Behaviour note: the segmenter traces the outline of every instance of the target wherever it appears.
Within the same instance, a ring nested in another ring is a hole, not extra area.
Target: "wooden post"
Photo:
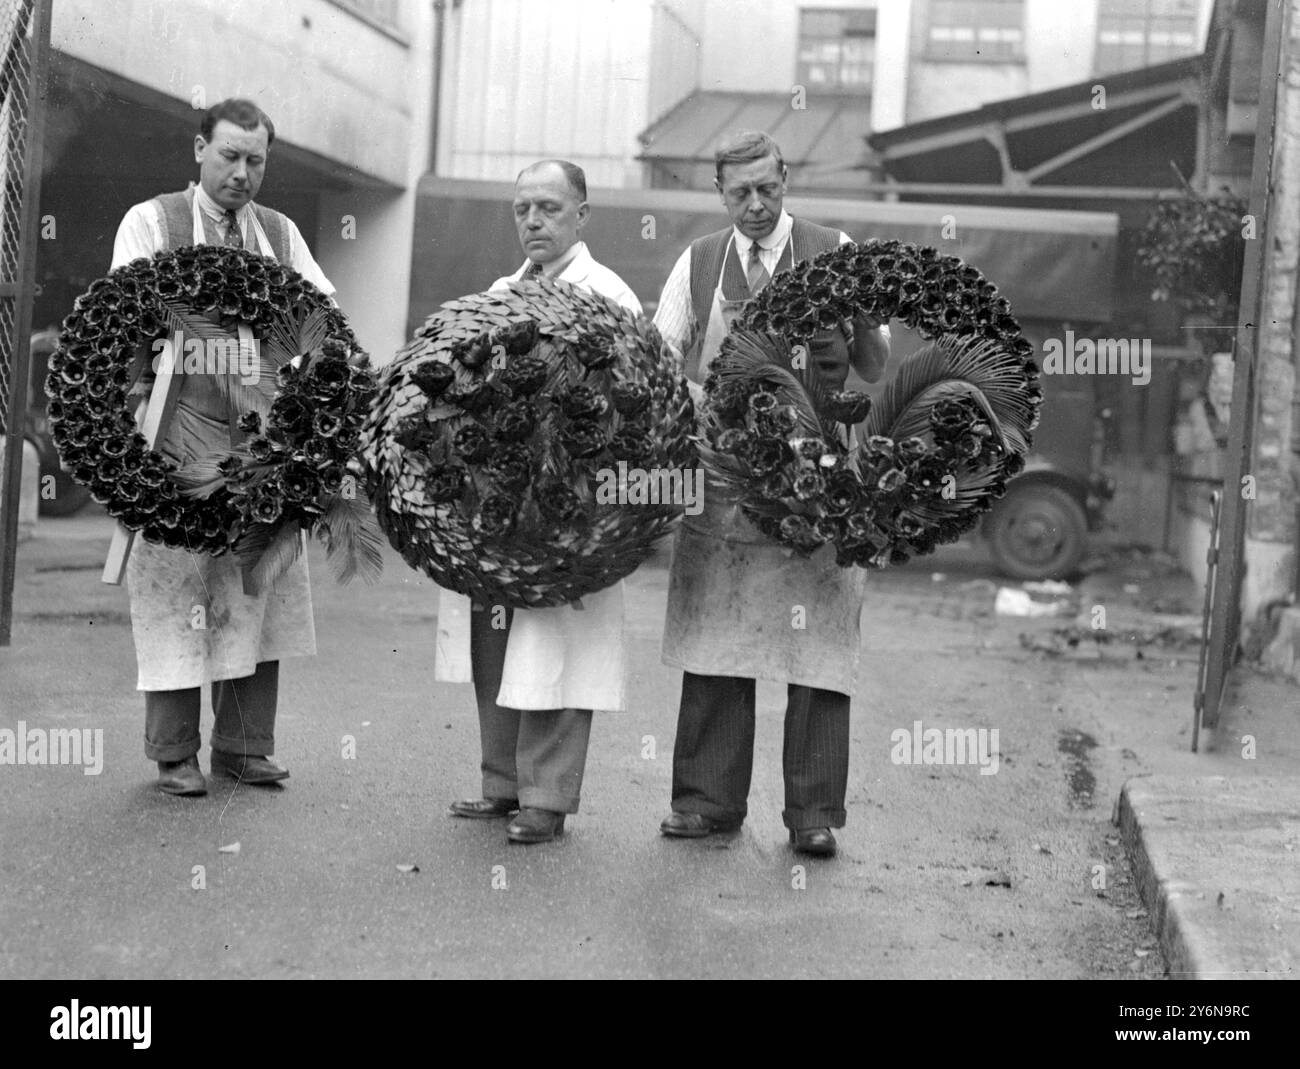
[[[164,440],[175,410],[182,384],[181,376],[176,369],[181,356],[182,337],[178,333],[168,345],[163,347],[156,373],[156,377],[145,411],[141,432],[145,438],[149,449],[155,449]],[[104,583],[119,586],[123,580],[127,562],[136,533],[118,523],[112,538],[102,577]]]

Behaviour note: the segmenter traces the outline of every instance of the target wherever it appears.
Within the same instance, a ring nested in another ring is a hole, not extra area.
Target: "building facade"
[[[107,5],[89,0],[59,0],[53,5],[50,101],[42,194],[43,238],[38,253],[37,327],[57,322],[88,283],[108,271],[116,225],[131,204],[198,179],[192,146],[202,110],[226,96],[248,96],[272,117],[277,131],[259,201],[295,219],[331,282],[362,343],[382,361],[404,341],[415,183],[428,166],[433,90],[435,9],[429,4],[391,0],[300,0],[274,5],[248,0],[135,0]]]
[[[541,20],[535,0],[460,0],[449,8],[436,173],[447,178],[503,180],[534,159],[559,155],[584,165],[593,186],[709,189],[712,149],[721,133],[745,127],[768,129],[782,145],[800,186],[832,194],[873,195],[871,162],[862,140],[870,134],[1003,100],[1194,54],[1202,49],[1213,0],[972,0],[548,0]]]

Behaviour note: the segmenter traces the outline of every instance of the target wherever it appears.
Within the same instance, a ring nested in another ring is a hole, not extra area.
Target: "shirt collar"
[[[793,222],[792,217],[783,208],[773,231],[761,239],[758,243],[763,251],[770,251],[782,249],[789,237]],[[748,257],[750,248],[755,242],[733,226],[733,233],[737,251]]]
[[[219,205],[206,193],[201,184],[196,184],[195,189],[195,195],[200,208],[207,216],[215,221],[220,221],[224,220],[226,210]],[[236,219],[241,221],[247,205],[235,210]]]
[[[585,243],[579,240],[559,258],[547,264],[543,265],[542,276],[546,278],[555,278],[567,269],[585,249]],[[522,267],[522,273],[526,273],[532,261],[531,260]]]

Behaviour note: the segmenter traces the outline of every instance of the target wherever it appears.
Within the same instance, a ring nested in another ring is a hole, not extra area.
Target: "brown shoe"
[[[530,844],[551,841],[562,835],[566,814],[537,808],[523,807],[507,829],[507,837],[510,842]]]
[[[211,754],[211,771],[213,776],[223,776],[235,779],[248,784],[263,785],[277,783],[289,777],[289,771],[265,756],[235,754],[214,750]]]
[[[733,820],[727,821],[718,820],[696,813],[686,813],[674,811],[660,825],[660,832],[668,837],[702,838],[717,833],[729,833],[739,829],[742,822]]]
[[[453,801],[449,808],[450,815],[472,819],[491,819],[508,817],[520,809],[517,799],[492,799],[484,798]]]
[[[159,773],[157,785],[162,792],[179,796],[201,796],[207,793],[206,781],[201,771],[197,755],[193,755],[183,760],[175,762],[157,762]]]

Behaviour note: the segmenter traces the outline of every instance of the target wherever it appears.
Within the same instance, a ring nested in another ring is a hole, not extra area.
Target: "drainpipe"
[[[433,52],[432,109],[429,154],[427,169],[428,173],[436,173],[440,122],[441,83],[443,75],[443,57],[446,28],[446,13],[449,5],[454,10],[459,8],[462,0],[431,0],[435,21],[435,32]]]

